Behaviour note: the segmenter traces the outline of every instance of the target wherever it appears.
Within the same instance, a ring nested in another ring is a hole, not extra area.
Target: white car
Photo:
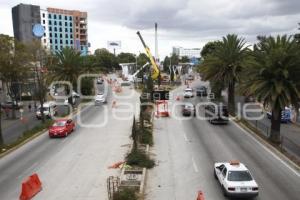
[[[194,97],[193,89],[191,88],[186,88],[184,91],[184,98],[190,98]]]
[[[256,182],[253,178],[250,172],[244,164],[243,164],[238,161],[232,161],[228,162],[223,162],[215,163],[214,166],[214,173],[215,177],[219,182],[222,188],[224,196],[235,197],[241,198],[239,197],[253,198],[257,196],[259,192],[259,188],[257,183]]]
[[[108,102],[107,101],[106,96],[102,93],[100,93],[96,95],[95,100],[95,105],[99,105],[100,104]]]

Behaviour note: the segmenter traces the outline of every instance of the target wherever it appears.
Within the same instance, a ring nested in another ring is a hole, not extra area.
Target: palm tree
[[[62,50],[55,53],[56,60],[57,61],[51,64],[49,69],[50,73],[50,78],[53,82],[54,80],[59,81],[66,81],[70,82],[73,88],[75,89],[77,85],[77,80],[83,69],[82,67],[81,69],[81,61],[80,52],[77,51],[73,48],[67,47],[62,49]],[[72,106],[73,104],[72,95],[71,95],[68,101]],[[68,88],[67,89],[68,94],[72,93],[71,88],[66,87]]]
[[[266,106],[270,107],[272,111],[271,126],[271,132],[270,137],[271,141],[278,143],[280,140],[280,131],[281,113],[284,108],[292,104],[295,105],[299,99],[299,89],[296,85],[300,76],[299,69],[300,60],[298,55],[299,49],[295,40],[285,35],[283,36],[271,37],[266,37],[260,38],[258,44],[254,46],[253,56],[253,60],[247,69],[246,74],[249,79],[242,83],[242,90],[251,95],[253,95]]]
[[[231,114],[235,115],[235,89],[236,83],[240,81],[241,73],[247,62],[249,54],[249,50],[244,39],[242,38],[238,38],[238,36],[233,34],[229,34],[225,37],[223,37],[222,41],[218,42],[218,44],[213,51],[205,57],[204,61],[200,67],[199,71],[203,74],[203,78],[212,82],[219,82],[223,83],[228,90],[228,109]]]

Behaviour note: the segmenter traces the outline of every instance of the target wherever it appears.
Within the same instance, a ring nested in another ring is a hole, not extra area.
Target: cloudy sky
[[[298,24],[300,21],[300,0],[22,0],[0,0],[0,33],[13,35],[11,8],[20,3],[39,5],[43,8],[50,7],[79,10],[88,12],[88,33],[92,51],[98,48],[106,48],[108,40],[121,40],[122,44],[121,51],[137,53],[144,51],[140,42],[136,34],[136,30],[140,30],[146,42],[154,54],[154,23],[157,22],[159,27],[159,54],[161,58],[171,53],[173,46],[180,46],[188,48],[193,47],[202,47],[207,41],[216,40],[229,33],[235,33],[245,38],[250,43],[254,43],[257,35],[293,34],[297,32]]]

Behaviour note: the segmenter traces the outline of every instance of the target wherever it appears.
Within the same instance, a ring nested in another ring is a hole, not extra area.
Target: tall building
[[[172,53],[180,57],[180,58],[184,56],[187,56],[189,58],[199,58],[201,57],[200,52],[201,54],[201,49],[199,48],[189,48],[177,47],[173,47],[173,49]]]
[[[28,5],[24,5],[28,7],[33,7],[36,9],[31,9],[31,13],[26,21],[22,20],[16,21],[16,23],[23,25],[27,31],[26,34],[26,41],[31,41],[34,37],[32,33],[32,26],[36,23],[42,24],[45,30],[44,36],[41,38],[41,42],[43,46],[44,46],[53,52],[60,51],[65,47],[72,47],[80,51],[82,55],[86,55],[89,53],[88,46],[87,21],[87,12],[82,12],[75,10],[68,10],[53,8],[42,9],[38,6]],[[19,10],[15,9],[25,4],[21,4],[16,6],[12,9],[13,17],[14,24],[15,24],[15,16],[22,14]],[[15,37],[18,39],[16,36],[16,32],[23,32],[14,26]],[[27,21],[31,21],[31,23],[25,23]],[[33,19],[32,15],[36,17]],[[19,41],[25,41],[24,39]],[[34,20],[35,19],[39,19],[40,20]]]
[[[35,5],[20,4],[12,8],[12,15],[13,23],[14,37],[18,40],[22,42],[28,42],[32,41],[35,37],[33,36],[32,29],[34,24],[38,24],[41,23],[40,11],[40,7]]]

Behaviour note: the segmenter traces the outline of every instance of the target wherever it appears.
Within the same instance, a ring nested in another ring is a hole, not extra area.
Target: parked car
[[[258,184],[256,182],[252,176],[250,172],[244,164],[239,162],[240,161],[232,161],[228,162],[219,162],[214,164],[214,175],[220,184],[221,185],[224,196],[234,197],[239,198],[243,197],[248,198],[253,198],[257,196],[258,196],[259,190]]]
[[[66,137],[75,130],[75,124],[73,120],[71,119],[62,119],[60,120],[56,120],[52,126],[48,128],[50,129],[48,131],[49,133],[49,137]]]
[[[1,103],[1,107],[4,109],[12,109],[14,105],[15,109],[19,109],[23,107],[23,103],[22,102],[10,101],[6,101],[3,103]]]
[[[184,91],[184,98],[190,98],[194,97],[193,90],[192,88],[186,88]]]
[[[194,105],[192,104],[185,104],[184,106],[183,104],[182,111],[182,115],[185,116],[196,116],[196,110]]]
[[[282,111],[281,114],[281,123],[288,123],[291,119],[291,111],[290,109],[286,109]],[[272,113],[270,112],[265,113],[267,114],[267,118],[270,119],[272,118]]]
[[[198,96],[202,96],[200,97],[204,96],[203,97],[207,96],[207,88],[205,86],[201,86],[197,88],[196,89],[196,95]]]
[[[99,105],[103,103],[107,103],[106,95],[102,94],[104,93],[100,93],[96,95],[95,98],[95,105]]]
[[[45,102],[43,105],[43,112],[44,116],[48,118],[52,118],[53,116],[57,115],[57,106],[55,102],[53,101],[49,101],[51,102]],[[37,109],[36,113],[36,117],[37,119],[41,119],[42,118],[41,113],[41,107],[40,105]]]

